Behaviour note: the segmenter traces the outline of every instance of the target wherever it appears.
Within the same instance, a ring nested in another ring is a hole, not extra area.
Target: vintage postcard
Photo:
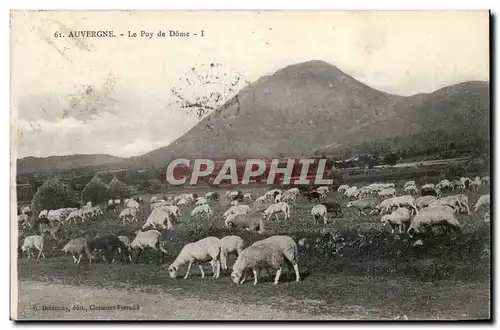
[[[490,110],[490,11],[156,11],[120,10],[112,11],[10,11],[11,100],[11,318],[15,320],[485,320],[491,319]]]

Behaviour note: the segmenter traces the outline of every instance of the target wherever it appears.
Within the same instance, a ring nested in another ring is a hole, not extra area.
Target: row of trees
[[[102,203],[106,203],[109,199],[114,199],[130,197],[130,189],[122,182],[114,176],[109,184],[104,183],[96,174],[89,183],[84,188],[80,196],[76,191],[56,178],[51,178],[44,182],[37,190],[32,201],[32,209],[35,214],[44,209],[56,209],[66,207],[79,207],[90,200],[94,205]]]

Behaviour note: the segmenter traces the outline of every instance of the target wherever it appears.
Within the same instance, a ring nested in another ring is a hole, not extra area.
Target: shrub
[[[110,183],[109,184],[109,193],[111,198],[118,198],[122,199],[128,197],[130,197],[130,191],[128,187],[115,176],[114,176]]]
[[[82,198],[84,203],[90,201],[94,204],[106,203],[110,196],[109,188],[96,174],[92,179],[85,187],[82,192]]]
[[[42,210],[53,210],[65,207],[78,207],[77,193],[68,186],[60,181],[56,178],[50,178],[41,185],[37,190],[32,201],[32,210],[36,215]]]

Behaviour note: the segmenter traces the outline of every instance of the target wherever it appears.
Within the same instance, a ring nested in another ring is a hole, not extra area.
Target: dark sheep
[[[338,214],[341,218],[343,215],[343,213],[340,204],[332,201],[333,202],[323,202],[322,204],[327,208],[327,212],[331,214],[331,213],[335,213],[336,217]]]
[[[312,192],[307,192],[305,195],[308,199],[310,201],[315,199],[319,201],[321,196],[318,192],[314,191],[310,191]]]
[[[207,198],[213,201],[218,201],[220,198],[220,196],[218,192],[215,192],[213,193]]]
[[[111,259],[112,254],[115,252],[125,257],[124,253],[129,250],[124,243],[115,235],[106,235],[95,238],[89,242],[89,247],[91,251],[102,251],[104,254],[103,259],[110,262],[114,261],[114,255]]]
[[[421,191],[421,195],[424,196],[436,196],[437,198],[437,193],[435,189],[431,188],[423,188]]]

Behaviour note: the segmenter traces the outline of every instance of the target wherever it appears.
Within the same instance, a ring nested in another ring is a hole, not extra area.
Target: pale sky
[[[210,63],[218,63],[229,82],[238,74],[250,82],[289,65],[312,60],[324,60],[365,84],[385,92],[402,95],[430,92],[445,86],[469,80],[489,80],[489,25],[487,11],[408,12],[343,12],[337,11],[279,12],[241,12],[91,11],[69,12],[46,11],[42,12],[13,12],[11,19],[11,68],[12,122],[18,133],[12,141],[19,157],[100,153],[126,157],[141,154],[169,144],[197,124],[197,116],[177,107],[170,89],[182,87],[187,94],[205,93],[201,89],[187,90],[183,77],[191,75],[191,68],[209,68]],[[113,30],[118,37],[80,39],[54,38],[55,31],[66,33],[70,30]],[[184,38],[163,38],[155,36],[159,30],[167,31],[171,29],[199,34]],[[129,30],[140,34],[141,30],[155,33],[153,38],[126,38]],[[92,86],[91,97],[70,106],[85,90],[85,86]]]

